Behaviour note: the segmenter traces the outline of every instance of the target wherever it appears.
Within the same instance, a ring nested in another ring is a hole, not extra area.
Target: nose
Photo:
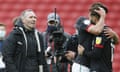
[[[37,20],[36,17],[31,18],[35,21]]]
[[[32,18],[32,22],[34,22],[35,23],[37,19],[34,17]]]

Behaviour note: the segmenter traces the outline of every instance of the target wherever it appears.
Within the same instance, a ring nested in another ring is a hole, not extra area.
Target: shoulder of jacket
[[[11,40],[16,41],[18,39],[20,39],[18,38],[22,36],[21,32],[17,29],[13,28],[13,29],[8,35],[6,38],[7,39],[13,39]]]
[[[9,33],[12,34],[17,35],[18,34],[22,34],[22,32],[17,28],[13,28],[13,30]]]
[[[78,36],[79,35],[75,34],[71,36],[71,39],[74,40],[78,40]]]
[[[71,35],[68,33],[64,32],[64,36],[68,38],[70,38]]]

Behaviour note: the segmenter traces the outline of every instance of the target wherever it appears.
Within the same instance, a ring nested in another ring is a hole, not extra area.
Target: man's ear
[[[22,16],[21,19],[21,20],[24,24],[25,20],[25,17]]]

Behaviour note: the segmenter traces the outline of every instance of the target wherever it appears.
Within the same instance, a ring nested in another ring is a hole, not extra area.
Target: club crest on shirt
[[[100,37],[96,37],[96,44],[101,44],[102,40],[102,38]]]

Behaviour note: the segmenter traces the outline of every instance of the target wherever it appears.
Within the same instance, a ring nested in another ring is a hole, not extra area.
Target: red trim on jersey
[[[95,44],[95,48],[103,48],[103,45]]]
[[[69,63],[68,65],[67,69],[68,67],[68,72],[71,72],[71,65]]]
[[[90,24],[86,29],[87,33],[88,32],[90,31],[88,29],[92,26],[94,25],[92,24]]]

